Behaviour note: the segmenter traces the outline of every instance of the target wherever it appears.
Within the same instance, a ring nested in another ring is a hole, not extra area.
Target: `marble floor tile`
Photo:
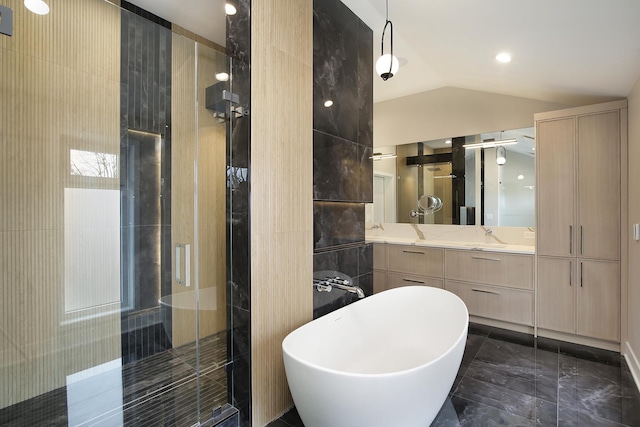
[[[618,423],[622,422],[622,401],[621,372],[620,368],[602,363],[585,360],[570,356],[560,355],[559,366],[558,400],[560,405],[579,412]]]
[[[631,426],[600,418],[596,416],[579,411],[566,407],[561,406],[558,410],[558,426],[567,427],[622,427]]]
[[[636,427],[640,426],[640,394],[624,359],[619,354],[544,338],[533,339],[522,334],[475,324],[470,324],[464,357],[448,398],[431,426],[435,427],[464,426],[517,426]],[[279,427],[304,427],[300,424],[278,424]]]
[[[480,426],[486,427],[499,426],[523,427],[536,425],[534,420],[525,418],[501,409],[457,396],[454,396],[446,401],[438,415],[431,425],[431,427]]]
[[[500,386],[471,378],[465,375],[456,389],[454,396],[460,397],[475,402],[482,403],[500,410],[526,418],[531,419],[535,419],[535,412],[536,398],[528,394],[510,390]]]

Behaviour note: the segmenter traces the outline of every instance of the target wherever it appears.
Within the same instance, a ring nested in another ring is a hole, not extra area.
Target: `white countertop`
[[[535,246],[526,245],[506,244],[495,242],[488,243],[478,242],[449,241],[447,240],[428,240],[402,237],[388,236],[366,236],[366,243],[383,243],[405,245],[411,245],[423,247],[434,247],[451,249],[472,250],[479,250],[493,252],[500,252],[522,254],[535,254]]]

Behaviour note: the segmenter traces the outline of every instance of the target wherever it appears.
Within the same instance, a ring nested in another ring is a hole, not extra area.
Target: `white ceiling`
[[[226,23],[224,7],[226,0],[128,0],[129,2],[146,10],[160,17],[187,29],[201,36],[222,46],[226,46]]]
[[[389,0],[389,14],[394,30],[394,54],[408,61],[393,78],[386,82],[375,78],[374,95],[376,102],[447,86],[451,86],[569,104],[579,103],[584,98],[607,98],[626,97],[640,74],[640,0]],[[342,0],[345,4],[374,30],[374,58],[379,56],[381,32],[385,21],[385,0]],[[493,56],[501,51],[509,51],[514,59],[508,64],[499,64]]]
[[[386,82],[374,77],[374,98],[376,102],[448,86],[478,90],[574,105],[586,102],[626,97],[640,74],[640,0],[389,0],[389,16],[394,26],[394,52],[401,60],[400,72]],[[132,0],[139,6],[224,46],[224,27],[223,0]],[[381,32],[385,21],[385,0],[341,0],[374,30],[374,59],[379,56]],[[499,64],[493,57],[501,51],[509,51],[514,59],[508,64]]]

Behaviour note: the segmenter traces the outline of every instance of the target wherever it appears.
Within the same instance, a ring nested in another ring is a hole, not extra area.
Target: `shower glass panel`
[[[207,89],[230,89],[227,81],[219,82],[215,74],[230,73],[230,60],[212,44],[174,33],[169,23],[151,20],[102,0],[50,0],[51,13],[41,16],[28,11],[20,0],[0,0],[0,5],[13,9],[13,36],[0,35],[0,265],[2,286],[0,308],[0,425],[121,426],[198,425],[209,420],[213,410],[230,402],[227,300],[226,194],[229,106],[223,102],[215,112],[207,108]]]

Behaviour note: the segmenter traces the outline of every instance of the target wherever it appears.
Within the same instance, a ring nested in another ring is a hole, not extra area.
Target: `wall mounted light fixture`
[[[489,148],[494,148],[500,146],[512,145],[517,144],[517,139],[506,139],[502,140],[489,140],[478,143],[465,144],[462,146],[466,149]]]
[[[375,161],[376,160],[381,160],[385,159],[396,158],[397,156],[396,154],[390,153],[385,153],[385,154],[377,152],[378,153],[375,153],[371,156],[369,158]]]
[[[386,0],[386,21],[383,29],[381,41],[381,56],[376,62],[376,70],[380,77],[385,81],[394,76],[397,72],[399,68],[399,61],[393,54],[393,23],[389,20],[388,5],[388,0]],[[390,54],[384,54],[384,39],[387,26],[389,26],[390,32]]]

